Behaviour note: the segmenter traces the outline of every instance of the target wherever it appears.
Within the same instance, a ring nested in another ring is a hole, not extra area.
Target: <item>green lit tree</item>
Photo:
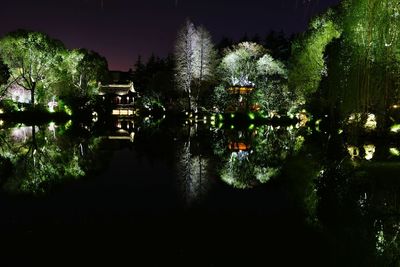
[[[298,99],[303,102],[314,93],[318,90],[321,81],[323,76],[327,75],[327,69],[325,59],[325,51],[328,44],[340,36],[340,29],[334,19],[334,12],[330,9],[324,15],[317,17],[311,22],[310,29],[301,39],[293,43],[292,50],[291,67],[289,73],[289,86],[296,94]]]
[[[92,51],[88,51],[84,49],[79,50],[65,51],[62,55],[62,61],[60,66],[57,70],[57,74],[59,77],[58,83],[54,86],[55,90],[54,95],[59,97],[74,109],[84,106],[89,101],[96,95],[98,94],[99,84],[102,81],[107,80],[108,70],[108,64],[105,58]]]
[[[256,43],[248,42],[244,42],[225,50],[225,54],[221,61],[219,68],[221,83],[214,91],[214,98],[219,110],[224,110],[226,106],[226,100],[228,97],[222,92],[223,88],[234,87],[253,87],[252,93],[240,94],[241,95],[234,94],[230,96],[230,100],[231,106],[235,106],[244,101],[248,109],[255,106],[259,109],[266,111],[270,111],[279,109],[283,109],[288,105],[283,105],[283,102],[289,103],[289,92],[287,86],[287,70],[283,63],[272,58],[262,46]]]
[[[224,56],[219,67],[223,82],[229,86],[254,86],[256,82],[258,75],[257,61],[264,55],[265,49],[260,45],[255,43],[249,42],[244,42],[226,49],[224,53]]]
[[[61,60],[60,52],[64,51],[64,46],[60,41],[52,39],[45,34],[37,32],[32,32],[23,30],[19,30],[8,34],[0,40],[0,51],[2,59],[9,69],[11,78],[13,82],[31,93],[31,102],[33,107],[36,102],[35,96],[40,95],[45,95],[47,90],[52,84],[56,82],[59,77],[55,76],[55,71]]]

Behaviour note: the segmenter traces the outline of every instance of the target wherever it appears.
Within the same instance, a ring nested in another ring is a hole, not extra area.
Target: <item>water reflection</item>
[[[94,155],[100,140],[97,138],[80,138],[76,136],[70,139],[66,133],[69,124],[61,126],[56,126],[53,122],[47,125],[37,126],[29,126],[21,125],[11,128],[0,130],[0,139],[1,145],[0,149],[1,175],[1,183],[6,191],[12,192],[29,193],[44,193],[53,183],[58,183],[64,180],[75,179],[85,176],[89,169],[88,162]]]
[[[176,161],[178,180],[178,186],[183,198],[188,205],[198,200],[207,193],[211,185],[211,176],[209,162],[211,159],[203,140],[204,128],[199,129],[198,125],[185,125],[181,130],[176,152]]]
[[[400,242],[399,238],[400,228],[400,182],[399,178],[400,164],[393,149],[394,144],[389,140],[385,141],[379,140],[366,140],[360,137],[356,138],[352,137],[351,141],[331,140],[330,149],[321,159],[324,171],[316,178],[317,192],[317,217],[323,232],[332,234],[335,238],[334,242],[338,246],[342,246],[339,250],[338,264],[349,266],[361,265],[366,266],[398,266],[400,262]],[[353,255],[348,255],[349,251],[353,251]]]
[[[282,127],[262,126],[258,127],[250,126],[249,128],[243,129],[230,129],[222,130],[222,137],[215,142],[214,151],[215,155],[220,159],[219,172],[221,179],[231,186],[240,189],[247,189],[267,182],[271,179],[279,175],[284,164],[287,158],[299,150],[304,140],[303,136],[297,136],[297,130],[292,127]]]
[[[106,186],[113,186],[115,179],[124,184],[122,189],[118,187],[117,193],[127,190],[130,197],[132,190],[147,201],[156,203],[152,208],[156,209],[160,199],[167,203],[171,196],[164,192],[173,189],[188,208],[195,204],[205,210],[215,206],[216,194],[220,194],[230,203],[239,198],[238,202],[244,202],[250,194],[263,194],[277,188],[282,191],[308,226],[320,234],[322,239],[335,249],[334,266],[398,266],[400,257],[400,181],[399,142],[395,139],[383,140],[363,137],[347,137],[336,132],[324,134],[290,126],[273,127],[268,125],[256,126],[216,128],[209,124],[171,126],[147,118],[141,122],[129,120],[117,120],[109,122],[98,122],[88,125],[69,122],[64,125],[50,124],[38,126],[19,125],[0,129],[0,185],[6,192],[35,194],[48,192],[54,185],[88,176],[95,169],[106,168],[101,173],[109,173],[111,182]],[[148,177],[148,172],[154,165],[167,171],[158,177]],[[126,172],[116,172],[130,177],[115,177],[108,163],[113,161],[116,168],[127,168]],[[253,208],[259,212],[267,202],[255,201],[250,205],[261,205]],[[147,166],[141,177],[134,174],[140,171],[142,163]],[[147,198],[143,197],[157,187],[159,191]],[[97,180],[99,175],[95,175],[89,179]],[[104,153],[114,153],[108,158]],[[138,196],[135,203],[142,203]],[[126,183],[134,186],[125,188]],[[141,189],[147,193],[140,194]]]

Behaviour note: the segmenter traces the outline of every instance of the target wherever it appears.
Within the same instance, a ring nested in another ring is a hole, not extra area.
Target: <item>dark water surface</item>
[[[78,258],[85,258],[78,263],[102,262],[106,257],[114,266],[124,261],[134,266],[345,266],[399,266],[400,198],[399,155],[400,143],[394,138],[368,140],[367,136],[347,138],[342,134],[324,132],[305,127],[288,126],[248,125],[244,126],[200,124],[191,126],[146,120],[132,121],[121,120],[104,124],[94,123],[90,125],[69,122],[65,125],[52,124],[39,126],[3,125],[0,131],[0,185],[0,223],[3,242],[9,248],[3,252],[17,262],[19,257],[9,256],[30,253],[40,262],[50,256],[58,257],[59,261],[74,264]]]

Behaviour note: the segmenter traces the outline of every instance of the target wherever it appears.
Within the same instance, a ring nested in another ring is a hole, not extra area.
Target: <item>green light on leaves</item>
[[[396,124],[396,125],[391,126],[390,131],[395,133],[399,133],[400,131],[400,124]]]
[[[400,156],[400,152],[399,149],[395,148],[390,148],[389,151],[391,155],[398,157]]]
[[[66,106],[64,106],[64,110],[67,115],[72,116],[72,111],[70,107]]]

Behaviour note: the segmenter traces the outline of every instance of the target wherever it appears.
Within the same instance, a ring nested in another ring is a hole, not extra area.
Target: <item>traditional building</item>
[[[249,95],[251,95],[255,89],[253,86],[232,86],[226,89],[229,95],[231,95],[232,100],[230,104],[225,111],[229,113],[234,112],[243,112],[250,111],[254,109],[252,106],[249,106],[248,99]]]
[[[102,98],[105,104],[113,106],[112,114],[118,116],[133,116],[135,111],[134,110],[134,106],[135,98],[137,95],[132,82],[125,84],[108,84],[104,85],[100,84],[99,94]]]

